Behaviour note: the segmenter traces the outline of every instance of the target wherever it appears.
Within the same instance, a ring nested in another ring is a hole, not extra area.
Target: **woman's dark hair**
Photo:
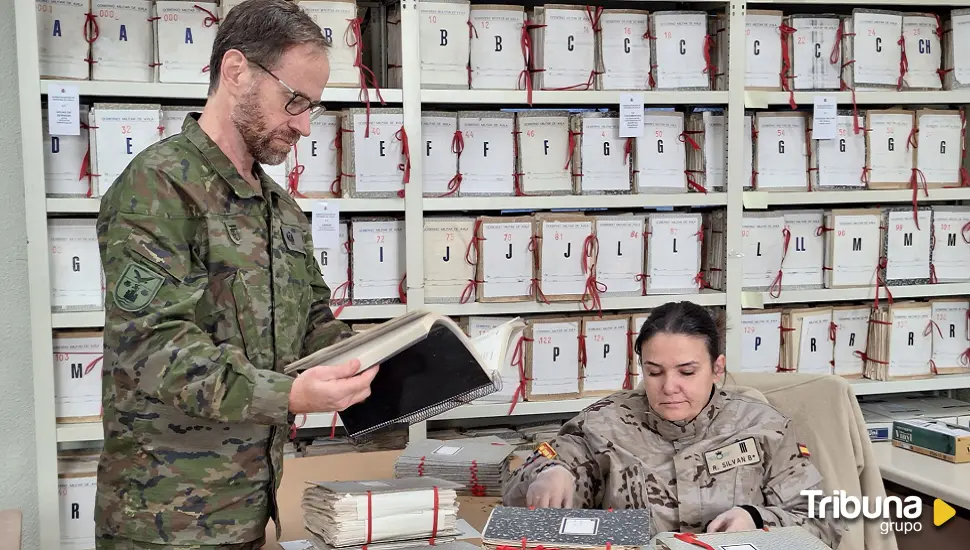
[[[639,358],[644,343],[657,334],[662,333],[695,336],[704,338],[712,363],[721,355],[718,323],[708,310],[702,306],[688,301],[680,302],[669,302],[653,310],[643,325],[635,342],[634,348]]]

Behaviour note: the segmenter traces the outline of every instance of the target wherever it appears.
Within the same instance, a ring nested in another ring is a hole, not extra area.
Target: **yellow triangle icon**
[[[938,527],[942,525],[951,519],[956,515],[956,510],[951,506],[938,498],[934,500],[933,516],[934,520],[934,525]]]

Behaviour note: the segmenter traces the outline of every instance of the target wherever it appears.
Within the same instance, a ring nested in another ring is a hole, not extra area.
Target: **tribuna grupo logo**
[[[897,496],[881,497],[859,497],[847,495],[845,491],[834,491],[827,497],[822,490],[803,490],[800,494],[809,498],[808,514],[810,518],[829,518],[853,520],[861,517],[871,521],[880,520],[882,533],[895,532],[905,534],[911,532],[918,532],[922,530],[922,523],[918,521],[922,514],[922,500],[916,496],[910,496],[903,498]]]

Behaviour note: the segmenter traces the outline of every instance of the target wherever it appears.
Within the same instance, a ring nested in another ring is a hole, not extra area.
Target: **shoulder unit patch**
[[[136,312],[142,310],[150,304],[157,294],[165,280],[163,276],[150,269],[142,266],[135,262],[130,262],[121,275],[114,292],[114,302],[120,309],[130,312]]]

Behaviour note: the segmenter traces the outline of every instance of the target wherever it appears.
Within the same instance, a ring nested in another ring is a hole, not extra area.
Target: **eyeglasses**
[[[271,71],[259,63],[252,61],[249,61],[264,71],[279,82],[285,88],[292,94],[285,106],[287,113],[293,116],[297,116],[309,110],[311,121],[315,119],[326,110],[321,101],[312,101],[305,95],[295,90],[279,78]]]

